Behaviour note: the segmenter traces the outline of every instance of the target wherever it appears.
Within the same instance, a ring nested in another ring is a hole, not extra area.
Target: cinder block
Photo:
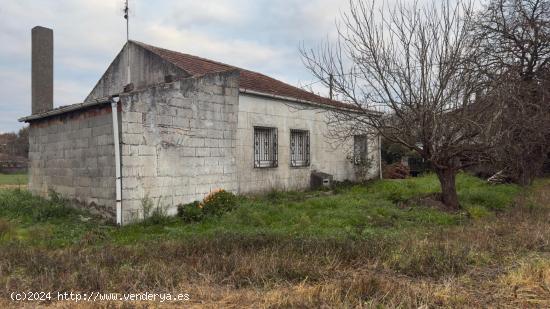
[[[216,139],[220,139],[224,138],[224,131],[222,130],[212,129],[208,129],[207,132],[207,137],[209,138]]]
[[[142,134],[144,130],[143,129],[143,124],[141,123],[133,123],[129,122],[127,123],[123,123],[124,127],[125,125],[124,132],[127,133],[133,133]]]
[[[156,155],[156,153],[157,151],[155,146],[148,146],[142,145],[137,148],[140,156],[147,156]]]
[[[127,111],[129,112],[123,112],[122,115],[123,122],[134,123],[142,123],[143,121],[143,113],[137,112],[133,112]]]
[[[196,156],[196,148],[192,147],[189,147],[185,146],[181,148],[180,152],[183,157],[192,157]]]
[[[143,177],[150,177],[155,176],[157,175],[157,171],[156,164],[146,164],[143,166],[139,167],[138,172],[138,176]]]
[[[196,153],[195,155],[199,157],[209,157],[210,155],[210,149],[208,148],[198,148],[196,149]]]
[[[194,137],[189,139],[187,144],[183,146],[194,147],[204,147],[205,145],[205,139],[203,138],[194,138]]]
[[[219,158],[213,157],[208,157],[204,158],[204,165],[207,166],[215,166],[219,165]],[[205,149],[208,150],[210,149]]]
[[[172,119],[173,117],[169,115],[157,115],[156,118],[157,124],[171,126],[172,124]]]
[[[132,145],[139,145],[143,143],[144,138],[142,134],[135,134],[127,133],[123,132],[122,137],[122,142],[123,144]]]
[[[135,177],[125,177],[123,180],[123,187],[126,189],[130,189],[138,187],[139,183],[137,178]]]
[[[221,148],[209,148],[211,158],[212,157],[222,157],[226,155],[226,153],[225,149]]]
[[[176,116],[178,117],[172,117],[172,125],[176,127],[185,128],[190,128],[190,122],[189,118]]]

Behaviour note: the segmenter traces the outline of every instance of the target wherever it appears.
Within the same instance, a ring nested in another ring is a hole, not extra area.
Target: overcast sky
[[[132,39],[158,46],[204,57],[264,73],[294,85],[311,83],[314,79],[304,68],[299,55],[299,47],[301,43],[312,47],[324,40],[335,37],[334,23],[341,9],[346,11],[348,0],[172,0],[153,1],[139,0],[130,0],[130,35]],[[0,95],[0,132],[19,130],[22,125],[17,122],[17,118],[30,114],[31,108],[30,86],[31,82],[31,27],[39,25],[54,29],[54,107],[81,102],[89,92],[125,42],[125,24],[122,14],[124,0],[0,0]]]

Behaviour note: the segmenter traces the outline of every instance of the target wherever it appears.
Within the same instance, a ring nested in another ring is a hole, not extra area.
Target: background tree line
[[[22,157],[27,158],[29,149],[29,131],[28,127],[24,127],[16,133],[4,133],[0,134],[0,154],[3,154],[5,158]]]

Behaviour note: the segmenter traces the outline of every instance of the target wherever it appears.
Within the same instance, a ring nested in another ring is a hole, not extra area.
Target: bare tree
[[[501,114],[499,133],[495,135],[499,146],[494,153],[497,165],[506,169],[513,180],[522,185],[529,185],[541,170],[550,150],[550,15],[550,0],[491,0],[477,18],[476,34],[480,47],[481,57],[477,58],[479,71],[484,74],[489,83],[485,93],[486,101],[492,100],[497,104]]]
[[[456,174],[463,168],[480,159],[488,148],[492,147],[487,128],[493,123],[489,109],[486,105],[473,104],[476,93],[480,90],[482,78],[474,69],[472,60],[478,57],[477,42],[470,37],[472,10],[470,3],[442,1],[435,1],[423,6],[417,3],[399,2],[390,8],[385,2],[351,0],[349,12],[343,13],[341,22],[337,25],[339,41],[332,45],[328,43],[316,49],[302,49],[302,57],[307,68],[328,87],[332,82],[332,88],[338,99],[354,106],[348,110],[336,110],[332,112],[330,122],[333,134],[345,138],[357,134],[372,132],[415,151],[431,164],[439,179],[442,191],[441,200],[450,209],[460,208],[455,185]]]

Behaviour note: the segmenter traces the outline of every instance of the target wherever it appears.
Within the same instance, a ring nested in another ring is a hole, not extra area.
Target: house
[[[220,188],[240,194],[273,190],[296,190],[308,188],[312,171],[328,173],[336,180],[357,180],[357,169],[349,155],[351,149],[361,149],[356,155],[374,161],[366,177],[374,178],[379,176],[379,141],[358,136],[347,141],[335,141],[327,137],[327,115],[332,109],[351,108],[345,104],[315,95],[262,74],[214,61],[131,41],[125,45],[83,102],[53,109],[53,33],[51,29],[34,27],[32,41],[32,115],[19,119],[30,124],[29,188],[34,194],[46,195],[53,190],[88,207],[98,209],[124,224],[143,217],[143,199],[147,198],[166,208],[169,214],[175,213],[176,205],[201,199],[212,190]]]

